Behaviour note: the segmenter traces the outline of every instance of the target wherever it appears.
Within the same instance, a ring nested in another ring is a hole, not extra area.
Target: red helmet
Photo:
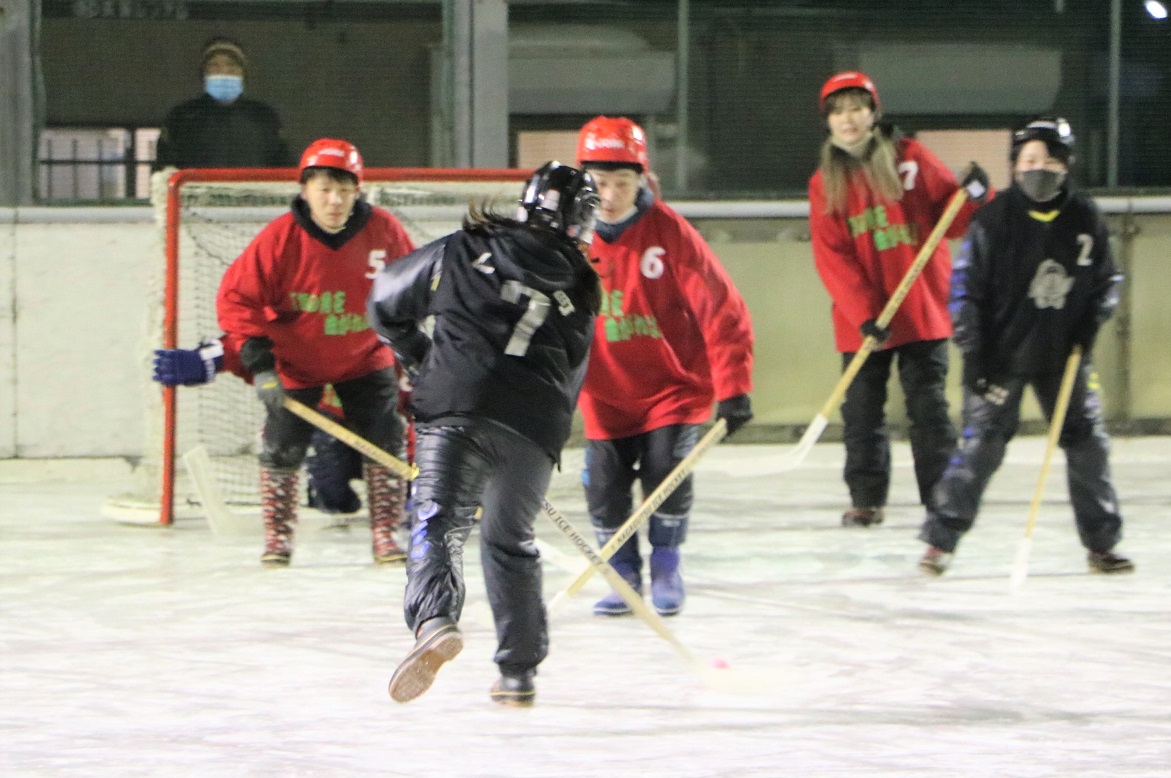
[[[881,109],[877,88],[871,79],[866,75],[858,71],[846,71],[837,74],[828,79],[823,86],[820,94],[819,107],[822,114],[827,114],[827,100],[830,95],[840,90],[853,88],[865,90],[870,96],[876,113]]]
[[[645,131],[630,119],[623,117],[614,117],[598,116],[586,123],[580,131],[577,149],[577,161],[579,165],[595,162],[625,163],[639,165],[644,171],[649,169]]]
[[[356,147],[347,141],[329,138],[321,138],[310,144],[303,153],[300,162],[300,168],[302,172],[308,167],[325,167],[339,169],[353,174],[360,184],[362,180],[363,164],[362,158]]]

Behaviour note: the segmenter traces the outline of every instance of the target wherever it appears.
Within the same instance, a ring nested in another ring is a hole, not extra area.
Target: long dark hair
[[[583,260],[578,269],[576,289],[582,296],[591,315],[597,315],[601,308],[602,291],[600,279],[578,243],[561,232],[542,225],[522,222],[499,211],[499,202],[494,198],[487,197],[471,203],[462,222],[462,229],[469,234],[490,238],[506,230],[522,229],[548,237]]]

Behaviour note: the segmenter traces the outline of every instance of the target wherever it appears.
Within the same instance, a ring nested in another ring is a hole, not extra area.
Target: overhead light
[[[1145,7],[1149,15],[1156,20],[1165,20],[1168,16],[1168,11],[1166,5],[1158,0],[1146,0]]]

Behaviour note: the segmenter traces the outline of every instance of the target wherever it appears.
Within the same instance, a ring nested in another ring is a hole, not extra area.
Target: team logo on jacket
[[[1061,264],[1051,259],[1046,259],[1040,264],[1030,285],[1029,294],[1034,300],[1036,307],[1040,309],[1049,308],[1060,309],[1064,308],[1066,298],[1074,283],[1074,279],[1069,276]]]

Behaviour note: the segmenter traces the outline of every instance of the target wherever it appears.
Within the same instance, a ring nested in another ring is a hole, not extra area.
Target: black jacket
[[[975,212],[953,266],[950,305],[955,342],[966,360],[976,360],[989,378],[1006,375],[1029,376],[1059,373],[1078,338],[1110,317],[1117,302],[1116,286],[1122,280],[1113,260],[1106,224],[1093,200],[1079,193],[1066,191],[1051,208],[1039,208],[1014,185]]]
[[[460,418],[485,418],[506,426],[532,440],[557,460],[568,436],[576,402],[584,377],[599,299],[597,276],[578,249],[555,236],[523,226],[493,226],[455,232],[387,265],[374,280],[368,307],[372,326],[394,349],[401,363],[422,362],[413,383],[412,406],[416,421],[424,426],[459,422]],[[435,316],[431,342],[425,341],[417,325],[429,316]]]
[[[241,96],[230,104],[220,103],[206,93],[172,108],[168,113],[162,128],[156,151],[155,170],[170,166],[181,168],[204,167],[283,167],[291,164],[286,143],[282,138],[279,120],[275,111],[265,103]]]

